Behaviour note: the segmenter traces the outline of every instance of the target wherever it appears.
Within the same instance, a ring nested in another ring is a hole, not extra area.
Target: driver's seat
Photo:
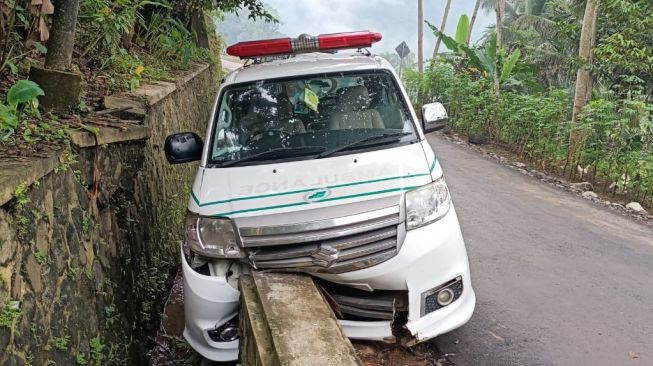
[[[240,125],[242,129],[250,134],[261,132],[268,130],[280,130],[292,134],[301,133],[305,132],[305,128],[301,120],[292,117],[292,105],[289,99],[286,95],[281,94],[276,96],[276,102],[260,95],[258,95],[250,100],[249,112],[240,119]]]
[[[345,90],[339,99],[339,103],[340,111],[333,114],[330,120],[329,126],[331,130],[346,129],[384,129],[385,127],[382,117],[376,109],[368,109],[370,101],[368,91],[365,86],[355,86]]]

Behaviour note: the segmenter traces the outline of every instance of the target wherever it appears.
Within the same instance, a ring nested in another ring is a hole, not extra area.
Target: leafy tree
[[[224,13],[235,12],[246,10],[249,18],[254,20],[258,18],[268,22],[277,22],[277,18],[267,10],[265,4],[260,0],[166,0],[172,5],[181,10],[187,14],[191,14],[193,12],[202,10],[217,11]]]
[[[511,75],[521,56],[521,51],[518,49],[513,50],[507,57],[504,57],[505,51],[498,46],[496,34],[492,34],[483,47],[477,48],[471,48],[465,45],[469,24],[468,19],[466,15],[462,15],[459,21],[455,39],[441,32],[431,24],[427,22],[427,24],[437,36],[441,37],[444,44],[450,49],[459,55],[465,57],[468,62],[470,67],[478,71],[485,78],[492,79],[496,72],[499,82],[505,82]]]
[[[623,95],[627,94],[629,89],[643,89],[649,99],[653,99],[653,38],[649,36],[653,26],[653,2],[649,0],[600,0],[600,10],[604,15],[598,21],[598,41],[593,53],[595,64],[595,69],[600,77],[607,82],[609,86]]]
[[[264,21],[261,19],[254,19],[251,17],[244,19],[235,12],[229,12],[221,14],[216,14],[214,18],[217,29],[227,45],[242,41],[259,39],[280,38],[287,36],[279,31],[279,27],[281,23],[277,22]],[[265,5],[265,9],[274,19],[279,19],[278,11],[268,5]]]

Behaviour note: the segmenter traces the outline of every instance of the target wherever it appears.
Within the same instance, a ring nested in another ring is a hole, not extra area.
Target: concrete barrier
[[[332,311],[311,278],[307,275],[297,274],[262,272],[253,271],[251,276],[243,276],[240,281],[241,293],[241,363],[246,366],[306,366],[345,366],[362,365],[352,345],[341,329]]]

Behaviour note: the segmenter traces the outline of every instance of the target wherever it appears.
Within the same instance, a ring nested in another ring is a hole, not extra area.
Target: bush
[[[499,125],[499,131],[497,139],[501,142],[513,147],[520,155],[539,162],[544,166],[557,167],[565,159],[569,136],[569,123],[571,104],[571,97],[566,90],[553,90],[545,93],[533,94],[520,94],[507,92],[502,94],[501,111],[501,119]]]
[[[593,166],[598,176],[604,177],[605,183],[604,189],[609,188],[613,192],[628,193],[644,199],[653,197],[653,190],[653,106],[640,96],[631,97],[624,100],[612,101],[601,99],[591,101],[582,112],[579,117],[579,126],[582,132],[583,140],[583,145],[579,159],[582,165]]]
[[[468,133],[473,132],[481,132],[491,120],[496,110],[496,104],[491,83],[485,79],[480,79],[468,74],[456,74],[453,67],[447,63],[439,61],[433,61],[428,66],[424,73],[420,74],[413,70],[407,70],[404,75],[404,80],[408,94],[418,110],[424,104],[434,102],[441,102],[447,107],[451,123],[454,128]]]
[[[448,107],[452,128],[465,133],[477,133],[486,131],[490,125],[497,129],[493,140],[536,164],[543,169],[560,172],[565,168],[571,123],[572,96],[568,90],[554,89],[544,92],[512,91],[508,85],[503,92],[498,116],[492,81],[463,71],[458,71],[444,61],[435,61],[430,64],[422,75],[410,69],[404,73],[404,82],[408,93],[418,110],[423,104],[438,101]],[[631,92],[627,99],[611,100],[596,97],[581,111],[575,128],[579,129],[582,137],[578,167],[568,167],[581,179],[588,179],[602,182],[604,191],[622,194],[649,204],[653,203],[653,106],[644,96]]]

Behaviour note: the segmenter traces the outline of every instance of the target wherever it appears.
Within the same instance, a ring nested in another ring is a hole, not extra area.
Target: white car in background
[[[456,214],[440,164],[423,133],[445,126],[446,110],[439,104],[425,105],[421,125],[392,66],[382,58],[363,51],[343,56],[331,53],[338,49],[365,49],[382,38],[378,33],[357,32],[240,43],[227,49],[231,55],[254,60],[226,76],[220,88],[204,141],[194,133],[175,134],[166,139],[166,157],[173,164],[199,160],[200,164],[189,201],[181,258],[183,271],[186,322],[184,336],[202,356],[218,362],[238,359],[239,277],[253,268],[261,270],[301,271],[314,275],[332,305],[346,334],[353,339],[397,341],[412,345],[460,327],[471,318],[475,304],[466,249]]]

